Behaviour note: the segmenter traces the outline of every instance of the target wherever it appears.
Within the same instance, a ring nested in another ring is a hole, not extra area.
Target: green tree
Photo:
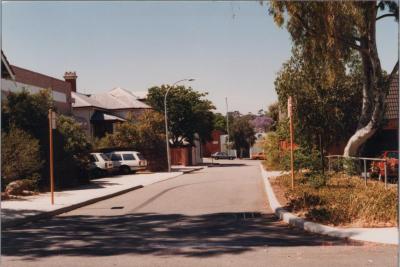
[[[286,108],[287,100],[289,96],[293,97],[295,104],[294,120],[296,132],[296,143],[310,148],[318,146],[322,154],[322,149],[327,147],[331,144],[341,141],[347,140],[354,132],[358,119],[358,112],[361,108],[361,97],[362,86],[360,82],[361,70],[356,56],[348,67],[348,71],[336,76],[335,80],[331,85],[324,82],[324,76],[326,66],[325,62],[315,61],[311,64],[304,60],[304,55],[295,50],[289,62],[285,63],[281,71],[279,72],[275,82],[275,88],[278,95],[279,103]]]
[[[194,134],[198,132],[201,141],[209,140],[213,129],[213,123],[214,115],[212,111],[215,107],[209,100],[205,99],[208,93],[201,93],[185,86],[177,86],[170,90],[167,99],[168,121],[172,142],[174,146],[181,146],[185,140],[194,146]],[[157,111],[164,114],[164,97],[169,85],[163,85],[160,87],[153,87],[149,89],[147,102]]]
[[[255,140],[255,132],[253,127],[251,126],[250,121],[252,118],[252,116],[247,115],[238,116],[233,118],[233,122],[230,126],[230,138],[233,143],[234,148],[239,151],[240,158],[248,155],[250,147],[254,144]]]
[[[220,113],[216,113],[214,114],[213,125],[213,129],[221,131],[225,133],[226,131],[226,116],[225,116]]]
[[[279,120],[279,102],[277,101],[268,106],[268,110],[265,113],[266,116],[270,117],[273,121],[273,122],[270,127],[270,130],[275,132],[277,124]]]
[[[361,146],[375,133],[383,119],[386,95],[391,81],[398,71],[398,60],[390,74],[386,79],[381,66],[377,48],[376,35],[376,22],[387,17],[393,17],[398,21],[398,6],[396,1],[364,1],[318,2],[272,1],[270,5],[269,11],[273,16],[276,23],[280,26],[285,25],[292,38],[295,47],[302,50],[305,59],[311,62],[315,61],[328,63],[323,76],[326,83],[332,84],[338,75],[346,71],[346,65],[355,52],[359,54],[362,64],[363,99],[361,112],[356,130],[347,143],[344,154],[348,156],[357,154]]]

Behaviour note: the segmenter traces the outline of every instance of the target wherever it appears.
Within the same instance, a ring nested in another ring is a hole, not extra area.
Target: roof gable
[[[399,78],[397,73],[391,82],[390,87],[388,93],[386,97],[386,102],[385,119],[398,119],[399,117]]]

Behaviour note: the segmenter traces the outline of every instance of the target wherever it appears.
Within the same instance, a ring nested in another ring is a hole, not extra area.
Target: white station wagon
[[[111,160],[103,153],[90,153],[89,157],[90,161],[89,170],[91,175],[95,177],[97,177],[103,175],[110,174],[113,170],[113,164]]]
[[[132,172],[134,173],[135,172],[139,170],[145,170],[147,166],[147,162],[143,157],[141,153],[136,151],[114,151],[110,153],[109,152],[108,156],[111,160],[113,163],[114,168],[119,170],[121,173],[128,174]]]

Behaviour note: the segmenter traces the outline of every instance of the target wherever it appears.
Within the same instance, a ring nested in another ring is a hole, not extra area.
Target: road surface
[[[278,220],[271,212],[264,192],[262,179],[257,161],[235,160],[220,160],[220,165],[165,181],[49,219],[28,224],[2,233],[2,266],[44,267],[71,266],[75,267],[122,266],[263,266],[285,267],[290,266],[306,267],[315,266],[397,266],[396,246],[351,242],[340,239],[312,234],[292,228]]]

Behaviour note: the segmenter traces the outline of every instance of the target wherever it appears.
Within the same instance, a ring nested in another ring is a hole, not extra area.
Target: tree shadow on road
[[[192,257],[209,257],[226,253],[235,254],[241,253],[262,247],[324,246],[341,245],[349,245],[351,241],[308,233],[299,230],[293,229],[282,223],[272,214],[248,213],[220,213],[192,216],[175,214],[136,213],[132,214],[109,216],[60,216],[47,221],[42,221],[25,225],[2,233],[2,255],[7,256],[19,256],[26,260],[32,260],[56,255],[73,256],[103,256],[129,254],[170,255],[178,255]],[[351,245],[358,245],[356,241]]]

